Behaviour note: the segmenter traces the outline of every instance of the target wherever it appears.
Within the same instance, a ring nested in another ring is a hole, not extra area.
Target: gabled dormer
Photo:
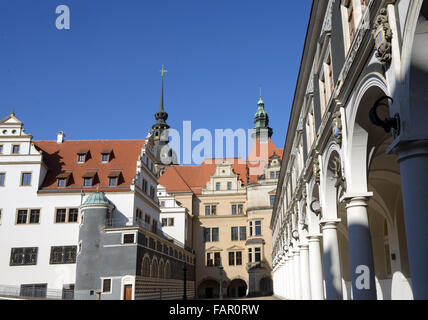
[[[203,189],[203,194],[212,193],[236,193],[245,192],[245,188],[243,187],[242,182],[239,178],[239,175],[234,172],[232,164],[226,161],[222,161],[221,163],[217,164],[215,172],[211,175],[209,180],[206,185]]]

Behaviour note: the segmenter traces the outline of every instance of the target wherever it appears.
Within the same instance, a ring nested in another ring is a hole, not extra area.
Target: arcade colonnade
[[[386,64],[376,53],[373,42],[367,38],[373,28],[358,29],[357,34],[363,34],[356,56],[349,54],[346,58],[355,60],[344,64],[348,74],[341,73],[342,82],[334,87],[331,100],[316,130],[313,144],[308,143],[308,123],[310,131],[310,105],[307,100],[318,93],[307,89],[296,93],[287,140],[271,225],[273,232],[273,277],[275,295],[285,299],[323,300],[360,299],[428,299],[428,232],[428,216],[425,204],[428,198],[428,135],[426,123],[428,119],[427,104],[428,60],[422,49],[428,45],[428,1],[383,1],[378,9],[379,15],[387,16],[392,33],[400,33],[391,41],[391,55]],[[303,83],[311,78],[304,75],[308,64],[303,62],[298,80]],[[312,50],[306,41],[304,58],[310,55],[305,51]],[[389,123],[379,119],[389,119]]]

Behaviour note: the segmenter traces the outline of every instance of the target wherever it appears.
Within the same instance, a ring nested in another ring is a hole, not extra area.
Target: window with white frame
[[[345,44],[346,52],[348,51],[352,43],[355,38],[358,27],[362,20],[364,13],[368,10],[369,0],[342,0],[342,21],[345,38]]]
[[[320,72],[320,84],[321,116],[323,116],[327,110],[329,103],[331,97],[334,89],[333,78],[332,61],[330,45],[325,57]]]

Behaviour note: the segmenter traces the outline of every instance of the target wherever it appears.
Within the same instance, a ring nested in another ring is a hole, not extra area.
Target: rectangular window
[[[109,180],[109,186],[117,186],[118,184],[118,178],[116,177],[110,177]]]
[[[252,248],[249,248],[248,251],[248,262],[251,263],[252,263]]]
[[[204,242],[211,242],[211,238],[210,237],[211,233],[211,229],[207,228],[205,228],[203,229],[204,235]]]
[[[55,222],[58,223],[65,223],[66,221],[67,209],[57,209],[56,211],[56,215]]]
[[[252,237],[253,235],[253,221],[250,221],[249,224],[249,236]]]
[[[216,182],[216,191],[220,191],[221,186],[220,182]]]
[[[92,178],[84,178],[84,184],[83,182],[84,187],[88,187],[92,186]]]
[[[135,234],[124,234],[123,239],[123,244],[134,244],[135,242]]]
[[[218,242],[219,240],[219,228],[212,228],[212,242]]]
[[[213,260],[212,253],[207,253],[207,257],[206,264],[209,268],[210,267],[214,266],[214,262]]]
[[[275,179],[276,178],[277,180],[280,176],[280,171],[276,171]]]
[[[22,173],[21,178],[21,186],[31,186],[31,183],[32,173],[24,173],[26,172]]]
[[[221,265],[221,261],[220,252],[215,252],[214,255],[214,266],[216,266],[217,267]]]
[[[242,253],[243,252],[240,251],[236,252],[236,260],[235,262],[237,266],[242,265]]]
[[[205,215],[208,216],[212,213],[211,212],[210,210],[211,210],[210,206],[205,206]]]
[[[174,220],[175,222],[174,218],[168,218],[168,226],[174,226]]]
[[[276,172],[272,171],[270,173],[270,179],[275,179],[275,173]]]
[[[261,248],[255,248],[255,262],[260,262],[261,260]]]
[[[85,163],[86,157],[86,155],[84,154],[78,154],[78,157],[77,162],[80,164]]]
[[[232,182],[227,182],[227,190],[230,190],[228,191],[232,190]]]
[[[261,221],[255,221],[255,234],[256,236],[260,236],[262,234],[261,231]]]
[[[6,173],[0,173],[0,187],[6,186],[5,185],[5,181]]]
[[[69,223],[73,223],[78,221],[79,209],[77,208],[70,208],[68,211],[68,221]]]
[[[57,186],[60,187],[65,187],[66,185],[66,179],[64,178],[59,178],[57,181]]]
[[[76,256],[77,246],[54,246],[56,247],[51,247],[50,265],[51,264],[71,264],[76,263]]]
[[[246,235],[246,227],[240,227],[240,241],[246,241],[247,236]]]
[[[10,266],[27,265],[36,265],[37,263],[37,254],[38,250],[37,246],[32,248],[12,248],[11,251]]]
[[[238,215],[242,215],[243,213],[243,206],[244,205],[240,204],[238,206]]]
[[[17,215],[17,220],[16,224],[26,224],[27,222],[27,214],[28,210],[24,209],[26,210],[18,210]]]
[[[28,223],[33,224],[37,224],[39,223],[40,215],[40,210],[38,209],[31,209],[30,212],[30,222]]]
[[[0,154],[3,154],[3,145],[0,145]]]
[[[20,150],[20,146],[18,145],[13,145],[12,149],[12,153],[15,154],[19,154]]]
[[[161,223],[162,227],[167,226],[167,219],[166,218],[162,218]]]
[[[0,209],[0,226],[2,222],[2,209]]]
[[[155,196],[155,191],[154,187],[150,187],[150,196],[153,200]]]
[[[270,195],[270,206],[273,207],[275,200],[275,195]]]
[[[235,264],[235,252],[229,252],[229,264],[230,266],[234,266]]]
[[[238,227],[232,227],[231,230],[231,240],[233,241],[237,241],[239,240]]]
[[[214,206],[211,206],[211,215],[214,215],[212,216],[216,215],[216,205],[212,205]]]
[[[102,157],[101,162],[104,163],[108,163],[109,161],[109,154],[102,154]]]
[[[235,204],[233,205],[232,206],[232,215],[237,215],[237,205]]]
[[[102,292],[105,293],[110,293],[111,291],[111,281],[113,280],[109,279],[103,279],[102,284]]]

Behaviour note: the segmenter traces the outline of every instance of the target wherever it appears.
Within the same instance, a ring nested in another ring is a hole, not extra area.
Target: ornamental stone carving
[[[377,17],[376,16],[374,27],[372,32],[374,37],[375,41],[376,56],[380,62],[386,65],[391,63],[392,57],[392,31],[389,24],[388,17],[387,9],[383,8],[380,11]]]

